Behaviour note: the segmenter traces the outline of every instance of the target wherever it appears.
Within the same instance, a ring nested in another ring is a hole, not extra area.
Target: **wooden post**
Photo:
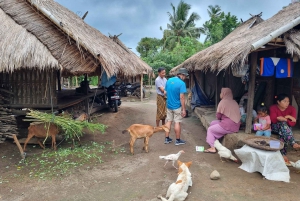
[[[246,128],[245,133],[250,134],[252,129],[252,120],[253,116],[252,114],[254,98],[255,82],[256,71],[257,65],[257,52],[252,52],[251,55],[250,71],[249,80],[248,96],[247,109]]]
[[[141,74],[141,78],[140,82],[141,80],[141,85],[140,89],[141,93],[141,103],[143,100],[143,74]]]
[[[62,88],[64,88],[64,78],[62,76],[60,81]]]
[[[70,87],[70,77],[67,78],[68,82],[68,87],[70,90],[71,85]]]
[[[78,86],[78,78],[79,77],[75,76],[75,84],[77,88]]]
[[[60,70],[58,70],[57,73],[57,84],[58,88],[57,86],[59,92],[60,90],[61,92],[62,87],[61,89],[61,79]]]
[[[85,74],[84,83],[85,81],[85,94],[87,95],[89,90],[88,89],[89,87],[87,74]],[[89,98],[86,98],[85,103],[85,108],[86,114],[90,115],[89,114]]]
[[[14,133],[13,138],[14,140],[19,149],[22,159],[25,159],[25,155],[23,149],[20,144],[15,134]]]
[[[194,79],[195,75],[194,77],[195,72],[191,72],[193,73],[190,73],[190,88],[192,88],[195,84],[195,80]]]

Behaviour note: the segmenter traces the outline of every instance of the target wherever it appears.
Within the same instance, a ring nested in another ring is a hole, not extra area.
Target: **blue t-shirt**
[[[183,94],[187,92],[185,82],[183,82],[178,76],[171,78],[167,81],[166,85],[167,97],[167,108],[173,110],[177,109],[181,107],[180,98],[180,94]]]

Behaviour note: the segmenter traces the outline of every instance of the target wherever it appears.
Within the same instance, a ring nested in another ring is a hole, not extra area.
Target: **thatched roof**
[[[38,66],[40,69],[51,68],[59,68],[59,64],[57,60],[53,56],[46,46],[41,43],[35,36],[30,33],[23,27],[19,25],[0,9],[0,19],[1,23],[0,38],[0,72],[2,71],[11,72],[22,68],[25,66],[28,68],[34,68]]]
[[[199,70],[207,71],[208,70],[221,72],[220,71],[230,66],[233,68],[237,68],[243,65],[248,58],[248,54],[252,52],[252,44],[256,42],[295,19],[300,16],[300,3],[294,3],[285,8],[272,17],[267,20],[262,21],[259,16],[254,16],[242,24],[221,41],[197,53],[170,71],[174,74],[179,68],[185,67],[190,71]],[[291,33],[287,32],[284,41],[287,48],[287,52],[300,55],[299,44],[300,46],[299,33],[295,35],[295,30]],[[257,25],[253,24],[254,20],[259,23]],[[266,41],[266,44],[271,41]]]
[[[6,22],[9,28],[9,34],[17,36],[20,29],[27,33],[25,38],[17,40],[13,40],[12,36],[8,40],[12,49],[20,50],[21,55],[11,56],[17,52],[11,51],[6,51],[5,46],[0,42],[0,48],[4,50],[3,57],[7,56],[10,57],[10,62],[4,63],[1,61],[0,71],[9,69],[12,70],[17,68],[14,64],[22,63],[25,68],[33,66],[38,68],[42,68],[46,67],[51,68],[61,66],[65,72],[72,74],[81,74],[86,73],[91,74],[99,72],[99,66],[103,67],[109,76],[116,74],[133,75],[141,74],[146,71],[152,71],[150,67],[132,52],[121,47],[99,31],[85,23],[79,16],[52,0],[43,1],[39,0],[0,0],[0,10],[6,12]],[[52,21],[42,12],[39,12],[43,9],[47,10],[55,20],[59,21],[59,26]],[[39,54],[30,54],[35,50],[28,51],[26,41],[34,41],[35,43],[29,42]],[[35,58],[35,62],[28,63],[27,55],[40,56],[39,60]],[[49,51],[38,51],[41,49],[34,46],[39,42]],[[10,29],[11,25],[19,26],[19,29]],[[29,35],[36,39],[30,40]],[[3,32],[0,32],[0,38],[2,38]],[[51,62],[51,57],[57,60]],[[9,17],[13,20],[8,20]],[[50,63],[53,65],[48,65]]]

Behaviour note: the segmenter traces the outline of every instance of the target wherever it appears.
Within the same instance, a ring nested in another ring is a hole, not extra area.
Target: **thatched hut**
[[[300,56],[300,3],[293,3],[280,11],[272,17],[264,21],[257,15],[253,16],[248,20],[244,22],[224,39],[204,50],[197,53],[170,71],[174,74],[181,67],[187,68],[195,77],[202,86],[204,92],[211,96],[209,98],[214,99],[217,105],[219,98],[219,94],[221,87],[228,87],[232,88],[236,98],[241,97],[244,87],[240,78],[232,75],[240,71],[246,64],[250,63],[250,77],[248,91],[248,100],[254,100],[255,76],[258,83],[263,81],[267,83],[267,92],[263,101],[267,102],[268,106],[274,102],[274,94],[282,92],[288,93],[292,96],[294,94],[296,101],[298,96],[297,89],[299,85],[292,84],[300,80],[299,62],[296,62]],[[256,75],[256,70],[262,57],[294,58],[294,78],[289,78],[277,79],[273,76],[267,77]],[[247,115],[247,122],[246,131],[248,134],[251,130],[251,121],[252,115]],[[252,111],[253,105],[253,101],[248,101],[247,111]],[[195,80],[191,79],[191,86]]]
[[[55,110],[63,109],[70,106],[82,103],[86,110],[92,112],[97,110],[89,109],[88,99],[94,96],[94,93],[88,93],[80,95],[74,93],[74,91],[60,90],[60,76],[95,75],[100,76],[105,71],[108,77],[115,75],[138,76],[145,72],[149,72],[153,69],[139,58],[131,51],[115,42],[94,28],[85,23],[84,20],[74,13],[52,0],[43,1],[37,0],[0,0],[0,18],[1,22],[0,35],[0,106],[11,108],[9,111],[19,115],[22,108],[30,108],[48,110],[52,108]],[[97,94],[103,93],[103,90],[97,90]]]
[[[0,48],[1,46],[0,58],[1,86],[13,92],[14,95],[10,101],[9,106],[18,108],[31,106],[45,108],[50,106],[49,92],[52,91],[53,101],[54,105],[59,104],[56,99],[56,84],[58,71],[64,76],[85,74],[92,75],[100,75],[103,69],[109,76],[121,74],[129,76],[139,75],[146,71],[151,71],[150,67],[133,53],[125,47],[122,47],[110,39],[94,28],[88,25],[79,17],[74,13],[57,3],[51,0],[47,1],[30,0],[26,1],[12,0],[5,0],[0,2],[0,16],[2,24],[0,35]],[[51,86],[50,90],[46,89],[47,85]]]

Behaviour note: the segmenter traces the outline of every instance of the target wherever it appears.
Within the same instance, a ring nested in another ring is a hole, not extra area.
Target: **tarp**
[[[238,157],[242,162],[242,164],[239,168],[250,173],[256,172],[260,172],[265,178],[269,180],[289,182],[290,179],[289,170],[285,164],[284,160],[280,152],[281,151],[269,151],[253,148],[247,145],[244,145],[243,147],[239,149],[235,149],[234,151]]]
[[[101,77],[101,86],[108,87],[112,85],[116,82],[116,76],[111,76],[113,77],[108,78],[106,72],[104,71]]]
[[[209,100],[202,88],[199,85],[195,76],[194,74],[195,85],[192,89],[192,95],[191,106],[193,111],[195,107],[207,106],[212,105],[214,106],[216,104],[213,101]]]

